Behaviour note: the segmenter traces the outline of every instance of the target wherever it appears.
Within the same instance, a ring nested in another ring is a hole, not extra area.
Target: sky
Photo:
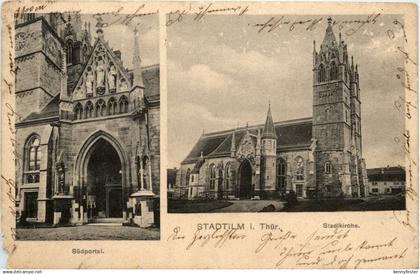
[[[134,28],[137,27],[139,35],[139,39],[140,55],[142,59],[142,66],[146,66],[150,65],[159,64],[159,19],[157,15],[150,15],[134,19],[129,25],[117,23],[103,28],[104,36],[105,39],[114,50],[120,50],[122,54],[122,58],[124,66],[130,69],[132,68],[132,64],[134,40]],[[92,15],[82,15],[82,21],[91,22],[91,30],[93,38],[96,37],[96,27],[97,19]],[[115,22],[115,17],[103,16],[102,17],[104,23],[111,22]]]
[[[327,26],[327,16],[320,15],[314,17],[323,19],[309,32],[304,25],[298,25],[290,32],[288,26],[282,26],[270,32],[265,31],[259,32],[254,23],[265,23],[271,16],[265,15],[207,15],[200,21],[195,21],[190,17],[167,28],[168,120],[168,168],[179,167],[180,163],[188,154],[202,133],[235,128],[240,126],[264,123],[269,100],[274,121],[279,121],[312,116],[312,56],[314,39],[318,52]],[[352,25],[343,25],[342,38],[347,44],[349,53],[358,65],[360,80],[362,111],[363,156],[366,160],[368,168],[390,165],[404,165],[404,155],[403,144],[395,142],[395,136],[401,139],[404,128],[404,117],[394,106],[394,102],[404,95],[404,90],[399,79],[395,77],[398,67],[404,67],[404,58],[395,46],[403,45],[403,31],[393,22],[395,18],[403,22],[399,16],[381,15],[376,18],[376,23],[364,25],[356,33],[349,35]],[[331,16],[336,21],[365,19],[366,16]],[[291,20],[307,20],[309,16],[285,16]],[[388,30],[392,30],[395,35],[394,40],[389,39]],[[334,25],[333,30],[338,40],[338,25]]]

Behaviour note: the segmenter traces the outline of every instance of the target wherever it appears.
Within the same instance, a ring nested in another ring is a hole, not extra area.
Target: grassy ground
[[[147,229],[135,227],[122,226],[104,226],[84,225],[82,226],[48,228],[39,228],[35,229],[31,228],[21,228],[17,229],[17,239],[20,240],[159,240],[160,236],[159,228],[147,228]]]
[[[215,200],[211,201],[199,201],[177,200],[168,200],[168,212],[171,213],[192,213],[209,212],[232,205],[232,203],[231,202]]]
[[[392,210],[405,210],[405,198],[402,196],[381,196],[379,197],[372,197],[361,199],[342,199],[320,200],[321,201],[313,200],[303,200],[298,202],[295,206],[289,207],[285,207],[280,211],[295,212],[303,212],[326,211],[369,211]]]

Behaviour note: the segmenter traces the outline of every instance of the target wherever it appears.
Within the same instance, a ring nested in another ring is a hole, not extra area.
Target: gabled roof
[[[305,119],[292,120],[274,123],[274,128],[278,138],[277,145],[277,150],[286,150],[290,148],[309,148],[312,136],[312,118],[303,118]],[[183,164],[194,163],[200,156],[202,151],[204,158],[221,157],[225,157],[230,156],[233,129],[229,130],[203,134],[182,163]],[[243,127],[235,130],[235,143],[237,149],[240,144],[240,142],[246,133],[247,127]],[[264,125],[256,125],[248,128],[251,136],[257,136],[257,129],[263,129]]]
[[[395,167],[391,167],[387,167],[377,168],[367,169],[367,173],[369,181],[405,181],[405,170],[404,168],[400,166]]]
[[[97,38],[94,45],[87,62],[86,63],[81,73],[80,74],[78,79],[73,87],[72,93],[76,90],[78,86],[82,86],[83,82],[82,78],[89,66],[91,66],[95,60],[94,59],[96,56],[96,51],[102,47],[108,55],[108,56],[112,61],[115,67],[120,73],[127,83],[131,83],[133,81],[130,81],[127,71],[122,65],[121,61],[115,55],[114,51],[110,49],[107,42],[104,41],[103,38]],[[131,89],[131,84],[130,87]]]

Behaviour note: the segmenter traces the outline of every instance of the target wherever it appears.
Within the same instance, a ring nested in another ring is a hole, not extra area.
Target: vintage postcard
[[[8,267],[13,268],[307,268],[311,269],[418,268],[418,68],[417,8],[414,4],[206,2],[116,2],[21,1],[4,3],[2,11],[2,131],[1,170],[3,247],[9,254]]]

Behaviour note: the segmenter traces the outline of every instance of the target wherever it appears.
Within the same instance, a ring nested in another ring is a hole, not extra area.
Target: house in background
[[[388,167],[379,168],[367,169],[369,191],[370,195],[389,195],[393,194],[404,193],[405,187],[405,171],[404,167],[398,166],[394,167],[386,166]]]

